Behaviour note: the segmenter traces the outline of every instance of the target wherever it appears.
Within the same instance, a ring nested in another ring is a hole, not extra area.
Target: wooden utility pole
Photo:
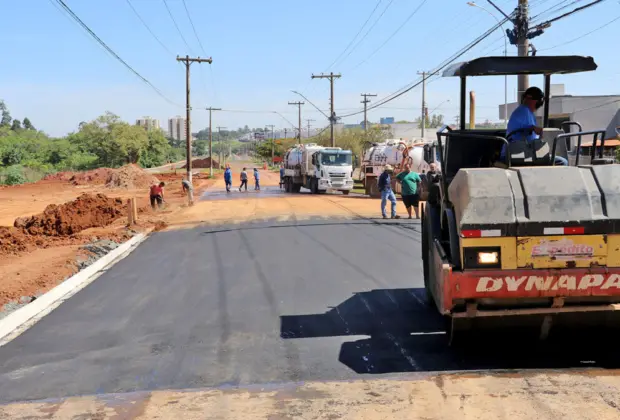
[[[271,128],[272,135],[271,136],[271,156],[272,166],[274,163],[275,150],[274,125],[267,125],[264,127],[268,127]]]
[[[205,109],[209,111],[209,147],[210,169],[210,177],[213,177],[213,163],[212,142],[212,111],[217,111],[222,109],[220,108],[215,108],[209,107]]]
[[[218,142],[219,148],[218,146],[219,154],[219,165],[221,166],[223,160],[222,157],[223,156],[222,151],[222,146],[221,129],[226,129],[226,127],[223,127],[220,126],[216,127],[218,131]]]
[[[342,74],[335,74],[331,71],[330,74],[324,75],[325,74],[317,75],[311,75],[312,79],[319,78],[328,78],[330,81],[330,118],[329,116],[330,124],[330,128],[331,136],[330,134],[331,142],[331,146],[335,148],[335,140],[334,125],[337,119],[334,109],[334,78],[340,78]]]
[[[523,57],[528,56],[529,45],[529,41],[527,36],[529,28],[529,21],[528,0],[518,0],[518,7],[515,28],[517,36],[518,56]],[[519,102],[522,95],[529,86],[529,79],[528,75],[523,74],[518,76],[518,85],[517,102]]]
[[[299,143],[301,143],[301,130],[302,126],[301,119],[301,106],[305,104],[304,102],[288,102],[289,105],[293,105],[298,106],[298,135]]]
[[[364,129],[366,133],[367,131],[368,122],[367,115],[367,104],[371,101],[367,98],[370,97],[375,97],[378,95],[376,94],[369,94],[365,93],[367,94],[360,94],[365,98],[360,102],[364,104]]]
[[[313,122],[316,120],[310,119],[305,120],[307,121],[307,129],[308,131],[307,138],[311,137],[310,136],[310,130],[311,122]]]
[[[426,115],[426,111],[425,93],[426,79],[427,73],[425,72],[418,72],[418,74],[421,74],[423,79],[422,82],[422,99],[421,120],[421,136],[423,140],[425,135]]]
[[[195,62],[200,63],[206,62],[210,64],[212,63],[212,58],[190,58],[187,54],[185,58],[178,56],[177,55],[176,60],[185,64],[186,68],[186,157],[187,179],[190,184],[192,184],[192,169],[191,146],[192,142],[191,129],[191,114],[190,91],[190,65]],[[193,193],[190,188],[190,203],[193,203]]]

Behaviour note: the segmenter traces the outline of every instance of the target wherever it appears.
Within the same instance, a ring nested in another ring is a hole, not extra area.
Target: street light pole
[[[491,12],[485,8],[479,5],[472,1],[468,2],[467,1],[467,5],[478,8],[484,11],[493,17],[499,24],[501,29],[504,36],[504,57],[508,56],[507,55],[507,42],[508,44],[507,35],[503,30],[502,24],[500,20]],[[507,113],[507,75],[505,75],[504,86],[505,84],[504,91],[505,100],[504,107],[504,123],[507,128],[507,120],[508,122]]]

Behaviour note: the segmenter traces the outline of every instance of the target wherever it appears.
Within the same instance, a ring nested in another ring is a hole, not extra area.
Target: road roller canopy
[[[441,76],[446,77],[494,76],[503,75],[516,75],[525,74],[530,75],[543,74],[547,75],[554,74],[566,74],[593,71],[597,69],[597,65],[592,57],[576,56],[552,56],[502,57],[482,57],[466,62],[456,63],[446,68]]]

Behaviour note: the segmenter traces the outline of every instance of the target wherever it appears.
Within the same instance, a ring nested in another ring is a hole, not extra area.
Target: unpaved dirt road
[[[376,220],[378,201],[331,195],[320,196],[237,193],[222,197],[217,184],[196,206],[170,218],[170,229],[156,233],[131,254],[15,340],[0,348],[0,418],[119,419],[468,419],[620,419],[620,377],[616,376],[617,349],[596,331],[578,338],[572,331],[557,331],[546,344],[535,341],[536,331],[499,331],[470,340],[462,346],[448,347],[443,320],[426,304],[421,276],[419,222],[415,220]],[[265,187],[278,177],[263,173]]]

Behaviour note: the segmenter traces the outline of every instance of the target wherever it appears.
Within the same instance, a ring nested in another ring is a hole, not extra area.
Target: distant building
[[[186,119],[180,116],[176,116],[168,120],[168,130],[170,138],[177,140],[187,140],[186,133]]]
[[[160,129],[160,123],[158,119],[154,119],[150,117],[146,116],[136,120],[136,125],[139,126],[143,127],[147,130]]]
[[[394,117],[384,117],[380,118],[380,124],[393,124],[395,121]]]

